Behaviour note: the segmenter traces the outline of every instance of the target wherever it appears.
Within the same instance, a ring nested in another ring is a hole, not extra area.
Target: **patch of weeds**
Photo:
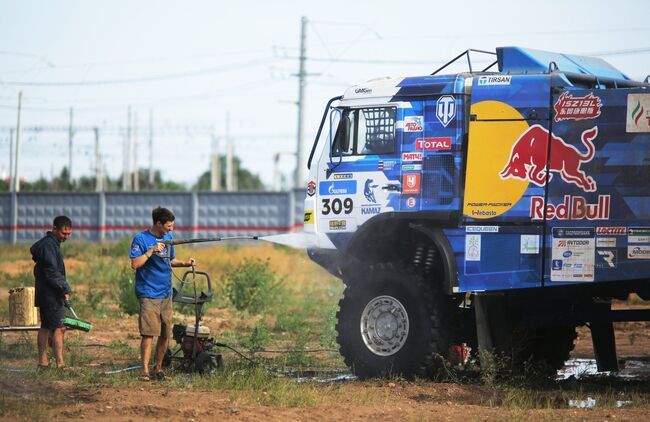
[[[227,297],[237,310],[246,310],[254,314],[257,314],[273,306],[277,301],[283,286],[283,280],[276,280],[276,274],[269,269],[269,260],[264,261],[257,259],[245,259],[239,265],[224,274],[223,279],[224,291]]]
[[[188,380],[181,377],[175,377],[172,381],[173,386],[179,388],[185,388],[189,387],[204,390],[229,390],[236,400],[238,395],[245,395],[252,401],[257,404],[263,405],[285,407],[303,407],[312,406],[323,401],[322,389],[310,384],[300,384],[291,379],[273,376],[263,369],[264,368],[228,368],[224,371],[210,376],[201,376],[195,375]]]
[[[241,340],[241,345],[247,348],[249,352],[253,353],[260,350],[264,349],[268,345],[270,341],[270,332],[267,326],[262,319],[255,324],[248,337]]]
[[[20,337],[16,343],[7,343],[0,335],[0,356],[5,359],[22,359],[33,356],[36,357],[37,351],[37,347],[36,342],[31,339],[28,335],[25,335]]]
[[[11,398],[2,394],[0,397],[0,417],[10,419],[40,421],[44,421],[48,420],[48,412],[52,405],[50,405],[41,400],[30,400],[26,401],[22,398]]]
[[[116,286],[116,290],[113,295],[115,300],[118,302],[121,310],[129,315],[136,315],[139,311],[139,302],[135,292],[134,283],[135,273],[129,269],[123,267],[119,272],[114,282]]]
[[[0,287],[4,288],[27,287],[34,287],[34,278],[32,272],[23,272],[15,275],[3,274],[0,278]]]

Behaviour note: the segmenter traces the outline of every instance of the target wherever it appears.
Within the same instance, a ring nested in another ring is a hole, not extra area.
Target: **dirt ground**
[[[70,374],[55,379],[42,379],[2,371],[3,375],[0,379],[0,412],[5,406],[3,420],[35,419],[48,420],[100,420],[121,421],[144,420],[235,420],[239,421],[276,420],[281,421],[323,420],[342,421],[375,418],[390,420],[587,420],[595,419],[646,420],[650,411],[647,407],[575,409],[564,406],[536,409],[490,405],[490,398],[498,393],[499,387],[491,387],[475,383],[438,383],[426,381],[358,381],[319,383],[313,387],[329,398],[315,404],[297,404],[289,406],[264,404],[253,395],[227,390],[205,390],[175,386],[173,381],[155,382],[140,382],[135,374],[127,375],[131,380],[107,387],[97,386],[80,386]],[[91,334],[76,334],[75,344],[87,345],[94,358],[84,366],[92,368],[111,360],[115,364],[127,365],[128,357],[114,355],[114,350],[99,345],[108,345],[117,340],[125,341],[132,346],[137,345],[138,339],[135,335],[135,318],[126,318],[118,321],[99,320]],[[645,323],[619,323],[617,327],[618,350],[621,358],[650,356],[650,327]],[[593,357],[589,329],[581,329],[573,357]],[[2,359],[1,367],[25,368],[26,361]],[[8,344],[19,341],[26,334],[5,333],[2,340]],[[9,406],[32,406],[31,410],[17,408],[13,412]]]

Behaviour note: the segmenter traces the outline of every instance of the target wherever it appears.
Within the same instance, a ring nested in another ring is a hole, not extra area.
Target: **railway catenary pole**
[[[21,121],[22,99],[22,91],[19,92],[18,101],[17,123],[16,130],[16,135],[14,163],[14,171],[12,187],[11,192],[19,192],[20,188],[19,171],[20,145]]]
[[[298,110],[297,131],[296,165],[294,183],[294,187],[298,188],[303,186],[303,157],[304,107],[304,94],[306,82],[306,73],[305,69],[306,57],[306,32],[307,18],[303,16],[301,19],[301,33],[300,52],[299,63],[298,86],[298,97],[297,106]]]
[[[73,153],[73,135],[74,137],[73,120],[74,112],[72,107],[70,107],[69,112],[68,140],[68,149],[69,147],[68,156],[68,180],[70,183],[70,189],[73,190],[72,182],[73,178],[72,175]]]

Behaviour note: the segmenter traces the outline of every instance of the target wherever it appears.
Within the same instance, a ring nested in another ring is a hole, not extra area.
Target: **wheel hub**
[[[409,328],[409,324],[408,315],[403,305],[394,297],[383,295],[370,300],[361,314],[360,329],[363,340],[367,348],[373,353],[380,356],[388,356],[392,355],[401,349],[405,343],[408,336]]]

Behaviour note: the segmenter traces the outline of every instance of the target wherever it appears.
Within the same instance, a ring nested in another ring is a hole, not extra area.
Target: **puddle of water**
[[[563,368],[557,372],[556,380],[564,380],[573,377],[577,379],[590,376],[605,377],[610,377],[621,380],[650,380],[650,362],[639,360],[626,360],[620,364],[620,368],[619,372],[598,372],[595,359],[588,359],[577,358],[568,360]]]

